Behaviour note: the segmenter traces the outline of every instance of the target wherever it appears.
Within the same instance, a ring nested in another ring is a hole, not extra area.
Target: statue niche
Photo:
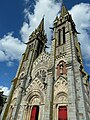
[[[59,77],[61,75],[67,75],[67,71],[66,64],[64,61],[60,61],[57,65],[56,70],[57,68],[57,77]]]

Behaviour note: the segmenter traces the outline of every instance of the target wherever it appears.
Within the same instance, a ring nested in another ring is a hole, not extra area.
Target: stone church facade
[[[45,49],[46,47],[45,43],[47,42],[46,33],[45,35],[44,26],[44,18],[42,19],[40,24],[36,30],[29,36],[29,41],[25,44],[27,44],[27,47],[24,54],[23,53],[22,58],[16,75],[12,83],[10,94],[8,98],[2,113],[1,120],[90,120],[90,111],[89,90],[89,76],[84,70],[80,46],[80,44],[77,37],[78,32],[76,30],[75,25],[70,14],[64,5],[62,5],[61,13],[59,17],[58,17],[54,20],[53,35],[50,54],[47,53]]]

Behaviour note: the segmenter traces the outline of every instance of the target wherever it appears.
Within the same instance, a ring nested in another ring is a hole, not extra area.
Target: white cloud
[[[87,58],[85,61],[86,66],[89,67],[90,67],[90,59]]]
[[[37,28],[38,24],[39,26],[40,21],[45,14],[45,30],[47,34],[49,40],[49,42],[51,37],[50,34],[49,26],[50,28],[53,24],[53,20],[54,21],[56,15],[60,9],[60,4],[55,2],[53,1],[55,0],[39,0],[37,1],[36,2],[35,8],[34,10],[34,14],[30,14],[29,10],[27,9],[29,8],[25,9],[25,11],[26,21],[28,21],[28,23],[26,22],[24,22],[20,32],[22,37],[23,42],[24,41],[27,41],[28,39],[28,37],[35,28]]]
[[[24,0],[26,4],[30,1],[28,0]]]
[[[49,28],[50,27],[52,26],[54,19],[56,15],[60,9],[60,4],[55,3],[54,0],[38,0],[38,3],[37,1],[35,6],[34,13],[35,14],[30,14],[29,10],[27,9],[25,9],[25,16],[28,22],[24,22],[20,32],[22,37],[23,42],[28,40],[28,37],[34,29],[38,26],[43,15],[45,15],[45,30],[48,36],[48,38],[49,42],[51,38],[50,33],[51,35]],[[82,34],[78,35],[79,40],[81,44],[82,52],[82,53],[85,59],[86,58],[90,58],[90,41],[89,43],[90,37],[90,4],[86,3],[82,3],[78,4],[72,7],[71,11],[70,9],[70,13],[71,13],[76,25],[77,30]]]
[[[15,60],[19,60],[21,58],[21,54],[23,53],[25,49],[25,45],[17,38],[13,37],[13,34],[12,33],[8,33],[8,34],[4,36],[4,37],[0,39],[0,61],[4,61]]]
[[[9,67],[11,67],[15,64],[11,61],[9,61],[5,64]]]
[[[22,43],[28,41],[29,36],[34,29],[39,25],[41,18],[42,20],[43,15],[45,15],[45,29],[48,35],[49,40],[50,42],[50,32],[49,27],[51,27],[53,23],[53,21],[56,15],[60,8],[60,4],[55,3],[54,0],[37,0],[36,3],[34,11],[34,14],[33,14],[29,12],[29,8],[25,8],[24,13],[25,11],[25,22],[24,20],[23,25],[20,31],[21,39],[22,37],[21,41],[17,38],[14,37],[12,33],[9,33],[3,36],[3,38],[0,38],[0,61],[7,61],[9,62],[15,60],[20,60],[21,56],[21,55],[24,51],[25,49],[25,45]],[[30,1],[26,0],[24,1],[27,3]],[[23,42],[21,42],[22,40]],[[10,66],[10,63],[9,64]]]
[[[78,4],[71,8],[73,9],[70,10],[70,14],[71,13],[74,20],[76,24],[76,29],[77,27],[78,32],[82,33],[78,35],[79,40],[81,44],[82,52],[83,55],[85,59],[90,59],[90,4],[86,3],[81,3],[79,4]]]
[[[7,96],[8,96],[10,91],[8,87],[0,86],[0,87],[4,93],[3,94]]]
[[[43,15],[45,15],[45,30],[48,37],[49,42],[50,44],[51,39],[51,35],[50,35],[51,30],[49,30],[49,26],[50,28],[53,24],[53,20],[54,21],[56,15],[60,9],[60,4],[53,1],[56,1],[54,0],[37,0],[35,5],[34,8],[34,14],[32,14],[29,12],[29,8],[25,8],[24,12],[25,14],[25,21],[23,22],[23,26],[21,27],[20,34],[22,39],[21,40],[21,41],[17,38],[14,37],[12,33],[9,33],[2,38],[0,40],[0,61],[13,61],[14,59],[19,60],[21,58],[21,54],[23,53],[25,49],[25,45],[22,43],[28,41],[29,36],[34,29],[39,25],[41,18],[42,20]],[[77,27],[77,30],[82,34],[78,35],[80,43],[81,43],[82,50],[83,56],[87,58],[88,56],[90,59],[90,41],[89,43],[90,35],[90,4],[82,3],[80,4],[78,4],[73,7],[72,8],[70,11],[75,22]],[[26,0],[24,1],[28,2],[28,0]],[[87,32],[88,30],[89,32],[89,33]],[[22,41],[24,42],[21,42]]]

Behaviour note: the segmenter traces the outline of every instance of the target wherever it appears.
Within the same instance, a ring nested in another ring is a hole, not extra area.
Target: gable
[[[43,52],[42,52],[38,58],[34,61],[31,75],[32,75],[32,79],[34,79],[39,72],[40,74],[40,69],[41,71],[41,72],[46,71],[47,71],[48,68],[50,63],[50,57],[47,53]]]

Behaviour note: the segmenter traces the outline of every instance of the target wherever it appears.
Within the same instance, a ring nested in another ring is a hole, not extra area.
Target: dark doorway
[[[33,106],[31,113],[31,115],[30,120],[38,120],[39,108],[39,106]]]
[[[60,106],[58,109],[58,120],[67,120],[67,107],[65,106]]]

